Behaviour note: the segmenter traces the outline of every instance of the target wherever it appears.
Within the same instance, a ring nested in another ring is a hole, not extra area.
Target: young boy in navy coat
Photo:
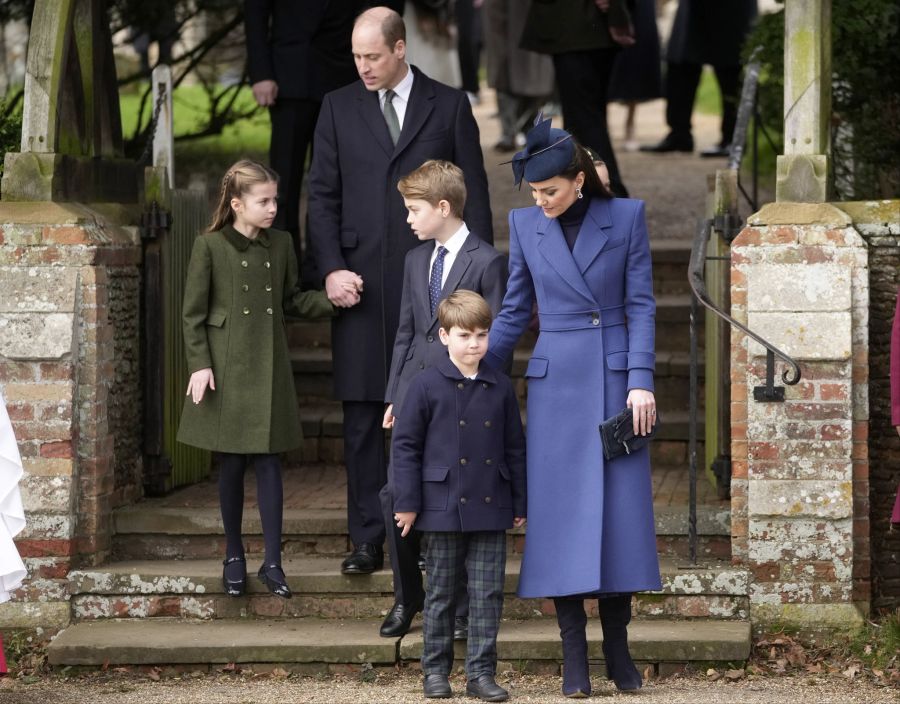
[[[430,159],[400,180],[398,187],[408,211],[407,221],[418,238],[425,243],[406,254],[399,323],[387,385],[384,428],[393,428],[394,410],[401,407],[410,381],[423,370],[447,358],[447,351],[438,338],[437,304],[456,289],[471,289],[485,298],[494,314],[499,311],[506,290],[507,268],[506,257],[467,229],[462,217],[466,201],[466,187],[462,169],[448,161]],[[402,539],[393,521],[393,499],[389,469],[389,480],[380,495],[390,551],[396,601],[379,629],[382,637],[401,637],[408,631],[414,615],[423,609],[424,589],[419,563],[420,543],[418,532]],[[463,578],[456,612],[455,639],[466,639],[468,608]]]
[[[405,537],[413,527],[427,534],[426,569],[429,577],[424,609],[424,647],[422,659],[425,697],[444,698],[452,696],[448,678],[453,662],[453,622],[457,584],[464,567],[467,573],[470,609],[466,664],[467,694],[488,701],[505,701],[509,694],[495,683],[496,640],[502,608],[506,552],[506,529],[524,524],[526,508],[525,441],[515,392],[509,378],[479,364],[487,351],[491,312],[485,300],[473,291],[457,290],[439,304],[440,340],[447,348],[449,357],[413,378],[398,414],[392,442],[395,520]]]

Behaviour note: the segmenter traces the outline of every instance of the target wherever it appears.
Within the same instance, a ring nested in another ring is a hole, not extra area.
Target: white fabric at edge
[[[25,516],[18,484],[24,472],[20,456],[2,392],[0,389],[0,603],[8,601],[12,592],[20,587],[27,574],[25,566],[12,539],[25,528]]]

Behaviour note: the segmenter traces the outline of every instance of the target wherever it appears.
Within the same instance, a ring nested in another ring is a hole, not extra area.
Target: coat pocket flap
[[[445,480],[449,472],[449,466],[430,466],[423,468],[423,481],[430,482],[441,482]]]
[[[625,350],[618,352],[611,352],[606,355],[607,363],[607,367],[612,370],[625,371],[628,369],[628,354]]]
[[[212,312],[207,315],[206,324],[210,326],[217,327],[221,327],[224,325],[227,316],[226,313],[220,312]]]
[[[342,230],[340,233],[340,246],[344,248],[355,248],[358,244],[358,233],[353,230]]]
[[[511,475],[508,466],[504,464],[500,464],[498,468],[500,474],[505,480],[510,481],[511,479]]]
[[[547,358],[533,357],[529,360],[525,374],[525,378],[540,378],[546,376],[549,362]]]

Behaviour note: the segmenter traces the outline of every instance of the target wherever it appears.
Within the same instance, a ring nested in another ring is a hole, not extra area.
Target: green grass
[[[700,113],[717,115],[721,113],[721,96],[718,85],[713,70],[709,67],[704,67],[702,72],[699,86],[695,97],[694,110]]]
[[[180,140],[176,138],[204,129],[208,117],[209,99],[201,85],[177,87],[173,97],[173,113],[176,139],[175,148],[176,179],[179,187],[185,186],[193,174],[202,174],[211,183],[215,183],[233,162],[244,157],[267,160],[270,136],[270,124],[267,110],[259,110],[252,116],[225,127],[220,134],[196,139]],[[137,126],[141,97],[146,86],[142,85],[120,93],[120,105],[123,133],[126,139],[133,138]],[[235,107],[242,111],[255,105],[251,90],[245,86],[240,91]],[[150,99],[144,107],[141,125],[145,127],[150,117]]]

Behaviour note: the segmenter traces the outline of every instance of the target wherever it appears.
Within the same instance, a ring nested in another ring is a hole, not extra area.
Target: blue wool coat
[[[655,305],[652,289],[651,260],[642,200],[593,198],[571,252],[558,222],[543,215],[539,206],[510,212],[510,276],[503,306],[490,331],[490,346],[486,361],[496,368],[509,356],[529,321],[536,298],[540,319],[540,335],[527,368],[528,392],[527,441],[528,525],[519,589],[522,598],[602,592],[627,592],[661,589],[655,537],[648,449],[605,463],[598,428],[601,422],[624,408],[630,388],[653,390]]]
[[[418,512],[415,529],[423,531],[450,532],[502,531],[512,527],[513,518],[526,516],[525,440],[516,396],[510,380],[504,375],[482,365],[475,380],[466,379],[449,358],[445,358],[419,374],[411,382],[404,402],[399,410],[392,436],[392,461],[395,512]]]

